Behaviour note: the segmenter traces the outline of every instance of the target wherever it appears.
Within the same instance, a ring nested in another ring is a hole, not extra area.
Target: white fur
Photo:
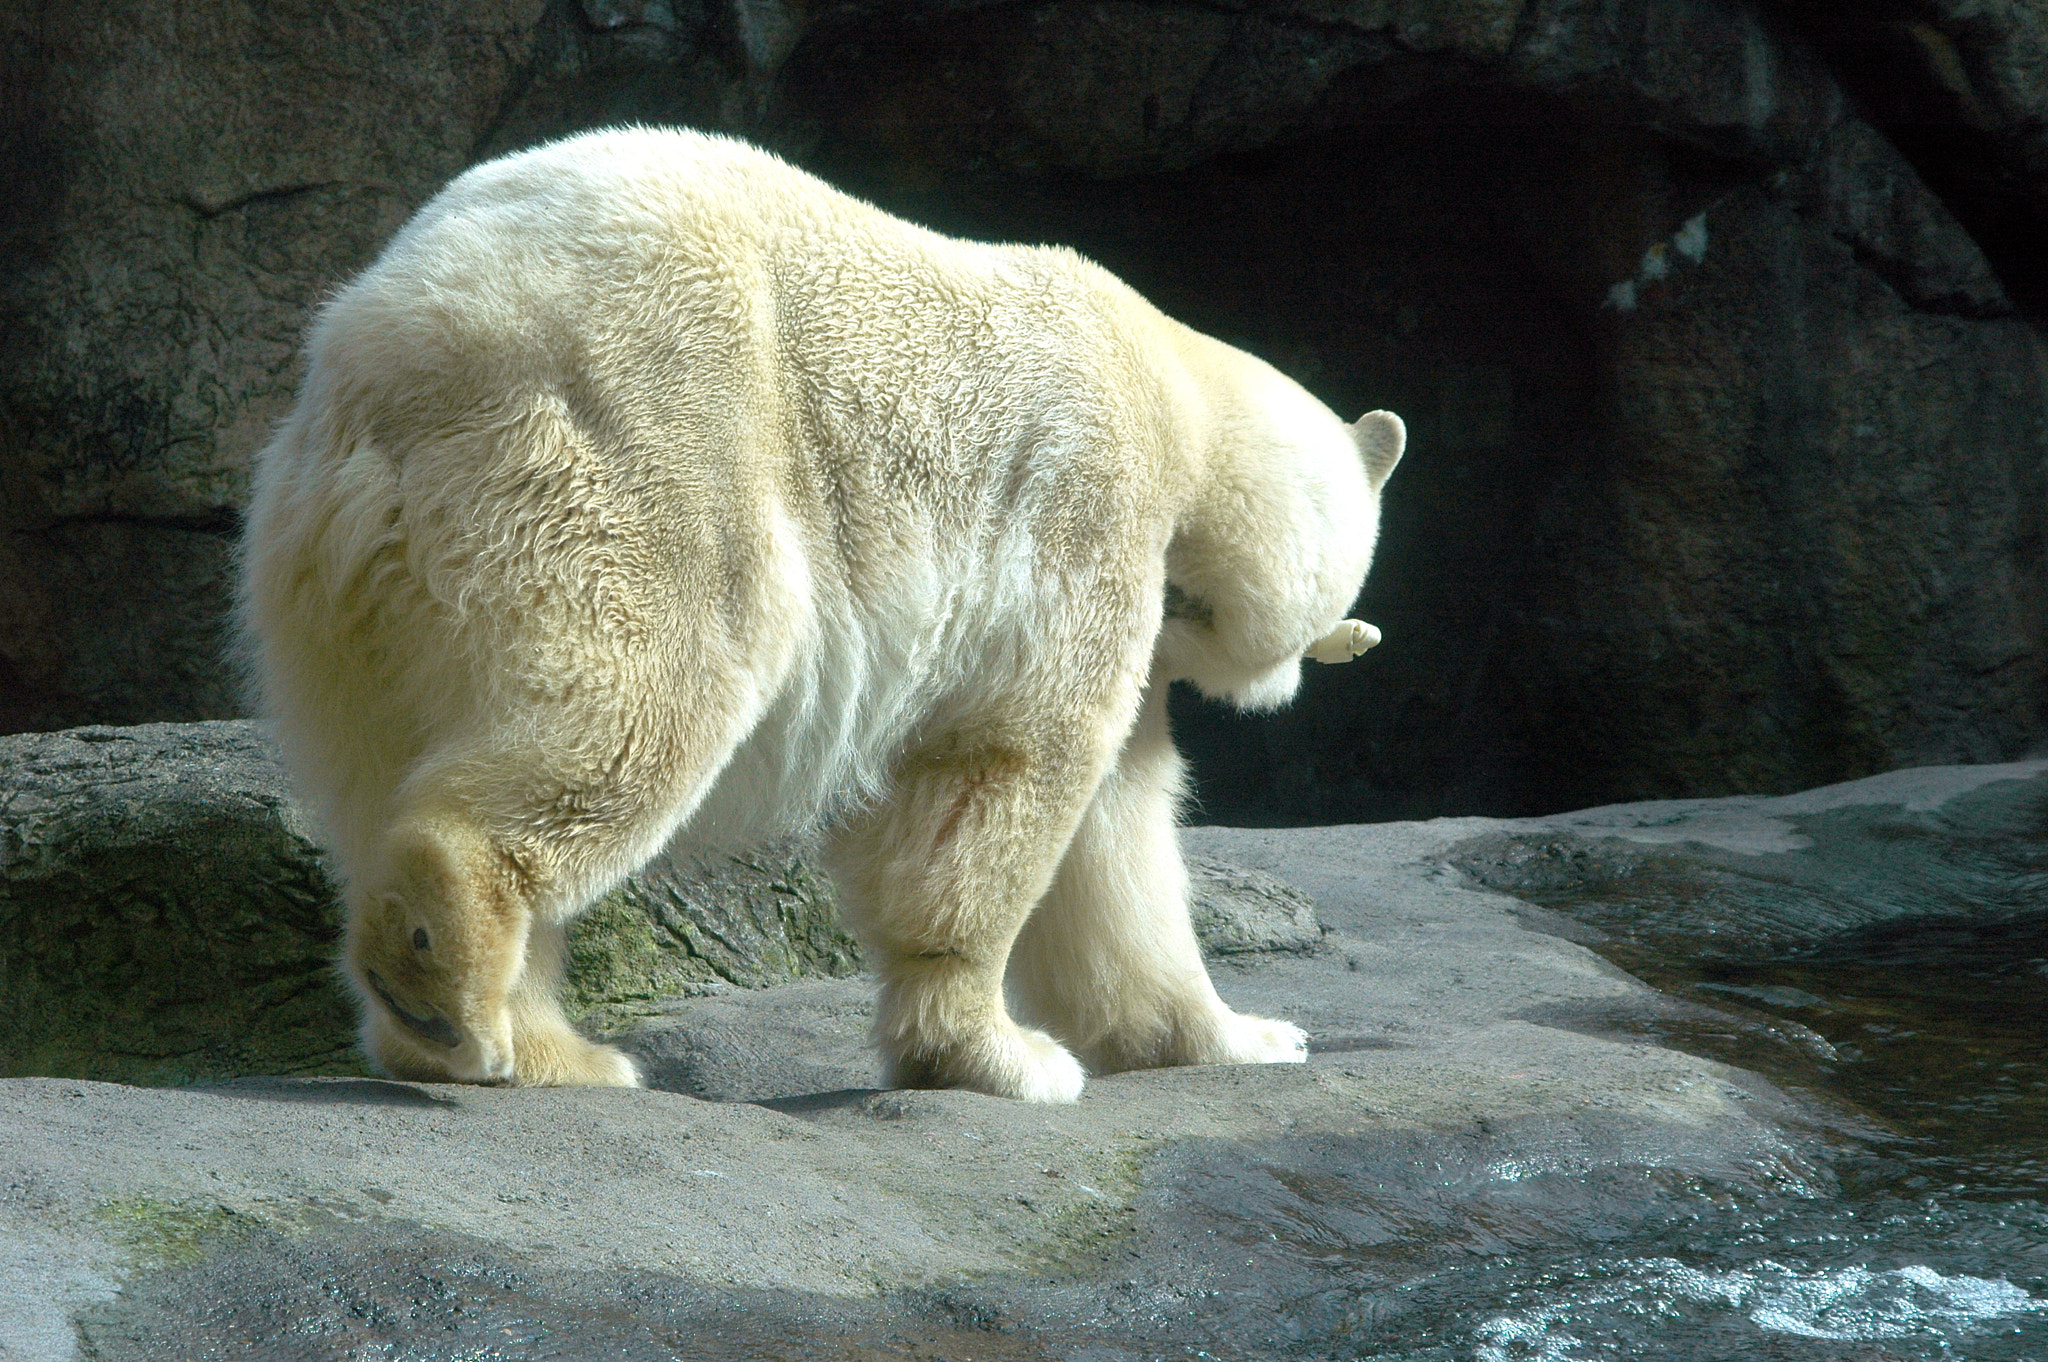
[[[847,912],[882,981],[877,1037],[895,1080],[1070,1101],[1090,1066],[1299,1059],[1299,1031],[1231,1013],[1213,994],[1192,939],[1173,825],[1180,775],[1162,709],[1173,678],[1252,707],[1291,697],[1303,651],[1333,630],[1365,576],[1400,424],[1382,413],[1349,427],[1268,365],[1171,322],[1103,271],[1067,251],[953,241],[889,217],[738,141],[683,132],[632,130],[590,134],[479,166],[448,186],[320,314],[299,405],[259,461],[246,541],[242,612],[262,697],[349,887],[348,973],[364,1002],[366,1046],[392,1072],[483,1081],[632,1083],[629,1062],[574,1035],[556,1005],[564,922],[674,838],[736,847],[791,828],[822,827]],[[1004,1002],[1005,967],[1019,1002],[1050,1034],[1018,1028]]]

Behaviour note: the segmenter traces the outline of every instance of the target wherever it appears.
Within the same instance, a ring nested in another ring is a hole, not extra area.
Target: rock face
[[[84,729],[0,740],[0,1009],[0,1070],[10,1074],[74,1074],[130,1081],[185,1081],[259,1069],[286,1073],[352,1071],[352,1008],[328,969],[339,932],[333,888],[279,771],[246,723]]]
[[[46,12],[12,7],[0,20],[7,84],[0,162],[21,189],[0,212],[0,479],[0,710],[7,731],[234,715],[239,699],[222,657],[231,542],[253,452],[293,395],[298,340],[319,297],[361,264],[438,184],[468,164],[533,55],[539,0],[482,5],[409,4],[397,9],[225,3],[178,11],[119,1]]]
[[[1206,953],[1213,959],[1267,952],[1307,953],[1321,947],[1323,934],[1310,897],[1275,876],[1234,866],[1206,857],[1189,857],[1191,916]]]
[[[363,1073],[354,1042],[355,1007],[332,970],[343,922],[335,885],[273,752],[252,723],[218,721],[94,729],[0,738],[0,1072],[159,1084],[219,1080],[244,1074]],[[796,845],[780,844],[736,857],[674,854],[653,862],[577,919],[565,1002],[572,1018],[607,1036],[677,1013],[680,1000],[742,990],[857,973],[859,948],[838,928],[832,888]],[[1221,958],[1317,949],[1323,933],[1308,898],[1268,875],[1201,859],[1193,864],[1194,913],[1205,947]],[[849,1043],[864,1053],[864,1028]]]
[[[1257,723],[1184,708],[1208,817],[1263,822],[1551,809],[1621,798],[1792,789],[1912,762],[2005,758],[2048,736],[2048,592],[2042,555],[2048,380],[2038,239],[2048,214],[2041,21],[2032,6],[1660,0],[1617,8],[1553,0],[1288,0],[1238,7],[1169,3],[510,3],[478,10],[412,0],[374,13],[207,4],[177,20],[120,3],[0,19],[8,80],[0,159],[26,188],[0,216],[0,627],[0,729],[229,715],[238,703],[220,658],[229,549],[250,456],[288,400],[308,310],[442,181],[475,158],[606,120],[679,120],[753,135],[887,206],[949,230],[1077,243],[1178,315],[1265,354],[1342,410],[1392,406],[1412,429],[1364,608],[1390,639],[1363,664],[1319,673],[1296,711]]]
[[[1941,0],[1838,6],[1819,0],[1789,0],[1777,8],[1826,55],[1869,115],[1923,172],[2037,318],[2048,303],[2048,271],[2037,245],[2048,222],[2048,14],[2024,0]]]
[[[1888,1108],[1845,1102],[1836,1083],[1875,1067],[1886,1038],[1842,1018],[1856,998],[1708,980],[1655,991],[1596,955],[1648,922],[1670,968],[1706,945],[1729,960],[1837,939],[1877,924],[2038,922],[2048,761],[1907,772],[1778,800],[1667,801],[1510,822],[1474,818],[1326,829],[1189,831],[1187,848],[1257,900],[1319,903],[1318,949],[1219,956],[1217,987],[1232,1004],[1296,1020],[1315,1038],[1307,1064],[1166,1070],[1096,1078],[1077,1106],[1043,1108],[961,1093],[872,1091],[864,985],[821,979],[666,1001],[619,1036],[648,1065],[650,1091],[519,1090],[284,1076],[174,1089],[20,1077],[0,1085],[0,1356],[123,1359],[255,1354],[326,1359],[374,1354],[996,1359],[1567,1356],[1589,1336],[1628,1356],[1851,1356],[1893,1338],[1970,1356],[1994,1329],[1998,1346],[2038,1344],[2048,1303],[2037,1119],[1985,1068],[1981,1089],[1905,1144]],[[1976,1204],[1984,1159],[1928,1180],[1911,1161],[2004,1119],[2017,1136],[2004,1158],[2036,1182]],[[2022,1090],[2044,1067],[2036,1015],[2013,1057]],[[1743,1068],[1683,1051],[1740,1037]],[[1840,1054],[1797,1016],[1871,1052]],[[1753,1070],[1796,1076],[1791,1097]]]
[[[588,911],[572,928],[570,974],[564,1000],[571,1017],[606,1032],[665,998],[724,987],[756,988],[809,977],[851,975],[862,967],[858,947],[836,925],[836,903],[830,883],[805,860],[800,847],[783,844],[737,856],[676,857],[650,865]]]
[[[272,751],[247,721],[76,730],[0,739],[0,1036],[0,1073],[74,1076],[142,1083],[188,1083],[254,1073],[358,1073],[354,1005],[332,971],[343,919],[335,887]],[[851,974],[860,966],[857,948],[836,927],[831,889],[789,849],[773,849],[741,860],[657,862],[596,905],[571,932],[570,1010],[601,1029],[692,990]]]

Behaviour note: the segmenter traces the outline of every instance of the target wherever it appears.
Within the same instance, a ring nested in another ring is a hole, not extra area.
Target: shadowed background
[[[627,120],[683,122],[747,135],[883,206],[949,232],[1076,245],[1182,319],[1269,358],[1346,415],[1385,405],[1409,419],[1412,452],[1390,485],[1380,558],[1360,608],[1389,641],[1351,667],[1316,669],[1294,709],[1254,720],[1181,698],[1175,722],[1199,774],[1198,818],[1243,824],[1538,812],[1632,798],[1786,791],[1913,763],[2003,759],[2038,745],[2047,726],[2041,529],[2048,492],[2048,358],[2038,322],[2048,298],[2048,20],[2032,5],[1933,0],[1849,6],[1721,0],[1276,0],[1272,3],[822,4],[600,0],[149,6],[130,1],[0,11],[0,251],[0,732],[234,716],[241,704],[223,655],[232,551],[250,458],[289,403],[309,311],[445,180],[478,159],[580,128]]]

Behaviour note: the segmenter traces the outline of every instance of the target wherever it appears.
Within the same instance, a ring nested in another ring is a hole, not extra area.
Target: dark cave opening
[[[1560,713],[1568,680],[1543,664],[1558,648],[1529,639],[1556,624],[1545,600],[1571,588],[1576,548],[1545,531],[1562,525],[1577,543],[1588,530],[1554,505],[1610,455],[1601,415],[1607,362],[1601,303],[1613,281],[1632,274],[1644,241],[1664,236],[1743,171],[1649,136],[1602,127],[1568,106],[1523,95],[1486,98],[1468,89],[1433,104],[1409,104],[1379,121],[1208,161],[1182,171],[1103,180],[1068,174],[903,176],[900,158],[829,140],[804,159],[831,180],[915,221],[963,236],[1069,244],[1113,270],[1171,315],[1266,358],[1349,418],[1375,406],[1398,411],[1410,425],[1409,453],[1387,489],[1377,561],[1356,612],[1385,629],[1386,644],[1342,668],[1310,664],[1297,702],[1273,715],[1243,715],[1185,692],[1174,696],[1174,729],[1194,771],[1193,820],[1241,825],[1286,825],[1471,814],[1514,815],[1564,807],[1601,782]]]

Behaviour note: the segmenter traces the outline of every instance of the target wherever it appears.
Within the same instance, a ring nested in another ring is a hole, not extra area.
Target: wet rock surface
[[[1636,1019],[1635,1028],[1768,1073],[1781,1081],[1843,1096],[1919,1146],[1911,1177],[2000,1196],[2034,1199],[2048,1191],[2048,1058],[2048,791],[1995,784],[1941,801],[1903,772],[1889,779],[1897,803],[1834,803],[1817,791],[1795,822],[1772,837],[1746,833],[1682,805],[1636,805],[1625,821],[1590,816],[1569,830],[1489,835],[1459,851],[1453,862],[1482,882],[1553,910],[1551,920],[1593,935],[1602,954],[1662,988],[1672,1001],[1666,1016]],[[1701,840],[1671,844],[1658,829],[1662,821]]]
[[[1903,1136],[1894,1109],[1830,1078],[1856,1065],[1844,1053],[1758,1074],[1801,1044],[1791,1017],[1831,1027],[1812,1000],[1854,1010],[1840,976],[1683,981],[1705,952],[1733,970],[1884,925],[2009,926],[2034,918],[2048,762],[1907,772],[1782,800],[1664,802],[1541,819],[1186,833],[1192,853],[1279,877],[1316,903],[1321,949],[1218,956],[1217,986],[1234,1005],[1296,1020],[1316,1037],[1306,1065],[1154,1071],[1095,1079],[1079,1105],[1045,1109],[958,1093],[876,1093],[855,1040],[865,1018],[858,985],[829,979],[682,999],[625,1033],[656,1083],[648,1092],[514,1091],[337,1078],[257,1078],[174,1090],[27,1078],[0,1085],[0,1345],[27,1356],[178,1357],[256,1349],[268,1356],[987,1358],[1383,1358],[2033,1356],[2048,1335],[2048,1213],[2031,1183],[1912,1185],[1928,1128]],[[1640,916],[1672,991],[1653,990],[1584,944],[1622,942]],[[1978,1084],[1921,1089],[1957,1114],[2002,1100],[1995,1069]],[[1739,1066],[1703,1056],[1708,1027],[1751,1036]],[[1760,889],[1674,891],[1685,864],[1701,884],[1723,874]],[[1639,914],[1618,884],[1646,885]]]

